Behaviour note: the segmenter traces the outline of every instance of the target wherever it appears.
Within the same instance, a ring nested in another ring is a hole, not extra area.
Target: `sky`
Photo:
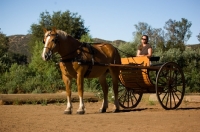
[[[25,35],[29,33],[31,25],[39,23],[40,15],[43,12],[48,11],[51,15],[55,12],[59,11],[64,12],[68,10],[72,13],[78,13],[84,21],[84,26],[90,30],[90,35],[94,38],[99,38],[112,41],[117,40],[123,40],[129,42],[133,41],[133,32],[136,31],[134,25],[136,25],[140,22],[144,22],[153,28],[160,28],[164,29],[165,22],[166,22],[170,19],[178,21],[181,21],[181,18],[185,18],[193,24],[190,29],[192,33],[192,37],[187,41],[187,44],[196,44],[200,43],[196,37],[200,32],[200,0],[0,0],[0,31],[7,36],[19,34]]]

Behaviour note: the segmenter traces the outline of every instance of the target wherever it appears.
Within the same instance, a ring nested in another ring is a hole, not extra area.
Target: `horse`
[[[83,98],[84,87],[83,86],[84,78],[98,78],[98,79],[103,91],[103,100],[101,108],[99,110],[100,113],[104,113],[108,107],[108,85],[106,81],[106,76],[108,72],[110,73],[112,80],[114,96],[114,105],[113,112],[120,112],[119,106],[118,95],[118,83],[119,79],[118,78],[120,70],[119,67],[110,66],[109,64],[121,64],[121,58],[117,49],[112,45],[108,43],[99,43],[93,44],[85,43],[81,42],[65,32],[61,30],[57,30],[56,28],[52,28],[49,32],[48,30],[44,28],[44,38],[43,40],[44,46],[42,54],[43,61],[48,61],[53,54],[57,52],[60,56],[60,60],[59,64],[61,71],[63,81],[66,87],[67,102],[67,106],[65,110],[64,109],[64,114],[72,114],[71,89],[72,79],[75,78],[77,86],[79,99],[79,107],[76,114],[85,114],[85,107],[84,103]]]

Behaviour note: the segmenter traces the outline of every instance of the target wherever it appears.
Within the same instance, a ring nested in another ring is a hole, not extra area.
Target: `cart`
[[[182,101],[184,96],[185,90],[185,83],[184,74],[182,70],[178,64],[174,62],[158,63],[154,62],[159,60],[159,57],[153,57],[149,59],[150,58],[144,57],[131,57],[127,58],[121,58],[122,65],[115,65],[120,67],[120,72],[119,79],[123,87],[124,88],[119,88],[119,98],[118,98],[120,106],[125,109],[134,108],[138,105],[141,100],[143,93],[156,93],[157,98],[159,102],[164,109],[169,110],[178,108]]]

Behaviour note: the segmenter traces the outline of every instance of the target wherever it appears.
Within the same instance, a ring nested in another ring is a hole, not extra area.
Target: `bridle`
[[[49,52],[44,56],[47,56],[48,60],[52,55],[52,52],[54,48],[55,48],[57,44],[59,44],[58,38],[58,34],[57,33],[55,34],[51,34],[51,30],[46,36],[46,37],[51,36],[57,36],[52,40],[54,43],[54,44],[53,48],[45,47],[42,48],[44,49],[45,48],[49,49]],[[45,44],[45,42],[43,39],[43,44]]]
[[[78,51],[76,50],[80,50],[80,52],[83,52],[83,49],[81,48],[86,47],[90,50],[89,51],[88,53],[92,55],[92,59],[93,58],[94,52],[92,49],[91,45],[88,43],[81,43],[81,45],[69,53],[66,54],[62,56],[61,57],[60,61],[63,62],[67,62],[76,61],[78,58],[78,60],[81,59],[79,55],[80,55],[82,54],[78,54],[73,57],[69,58],[67,56],[74,54],[76,52]],[[54,43],[54,44],[53,48],[46,47],[42,47],[45,48],[49,49],[49,51],[46,55],[46,56],[49,60],[52,55],[52,52],[54,48],[58,45],[59,46],[58,34],[57,33],[55,34],[51,34],[51,30],[46,36],[46,37],[50,36],[54,36],[56,37],[52,40]],[[45,44],[45,42],[43,39],[43,43]],[[84,52],[86,52],[85,50]],[[59,47],[58,48],[59,50]]]
[[[52,41],[54,42],[54,46],[51,50],[53,50],[56,46],[58,42],[58,34],[57,33],[55,34],[51,34],[51,30],[47,35],[46,37],[51,36],[56,36]],[[43,39],[43,44],[45,44],[45,41]],[[50,50],[50,48],[46,47],[43,48],[48,48]]]

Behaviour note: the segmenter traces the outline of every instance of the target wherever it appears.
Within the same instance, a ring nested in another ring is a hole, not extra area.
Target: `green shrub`
[[[25,66],[14,64],[13,64],[9,70],[11,72],[7,72],[3,74],[2,79],[3,77],[0,87],[1,92],[0,90],[0,92],[5,93],[24,93],[23,84],[25,82],[29,72],[26,66],[24,65]]]
[[[160,61],[163,62],[167,62],[172,61],[178,63],[179,65],[183,70],[185,77],[186,88],[187,86],[188,88],[187,92],[200,92],[200,71],[199,73],[200,65],[200,48],[194,50],[189,48],[188,48],[184,51],[183,52],[178,49],[174,49],[176,48],[172,49],[171,49],[165,52],[159,52],[159,51],[154,54],[154,55],[159,56],[161,57]]]

